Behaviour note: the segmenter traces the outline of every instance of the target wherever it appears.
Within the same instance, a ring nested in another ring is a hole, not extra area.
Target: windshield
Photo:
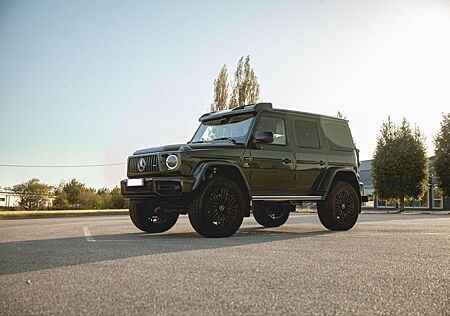
[[[191,141],[193,143],[198,143],[223,140],[228,140],[234,143],[244,143],[248,134],[252,123],[254,119],[254,114],[247,114],[245,115],[239,115],[224,117],[219,119],[204,121],[200,126]]]

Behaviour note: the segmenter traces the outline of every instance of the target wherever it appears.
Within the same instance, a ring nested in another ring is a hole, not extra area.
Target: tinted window
[[[267,132],[271,132],[273,133],[274,141],[270,144],[281,145],[285,145],[286,143],[286,138],[285,125],[284,120],[278,118],[268,117],[262,117],[259,124],[257,131]]]
[[[295,126],[296,138],[297,146],[301,147],[312,148],[320,148],[320,144],[319,140],[317,124],[313,122],[300,120],[295,120]]]
[[[353,140],[348,125],[338,122],[326,122],[324,128],[325,133],[327,137],[330,149],[335,150],[352,151],[354,147]]]

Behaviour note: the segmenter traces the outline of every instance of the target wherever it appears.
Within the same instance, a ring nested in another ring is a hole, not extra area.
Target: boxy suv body
[[[359,163],[358,151],[355,147],[347,121],[339,118],[273,108],[271,103],[259,103],[224,111],[208,113],[200,117],[200,125],[193,137],[187,144],[172,145],[139,150],[128,158],[128,178],[120,182],[123,196],[130,199],[130,216],[135,226],[144,231],[154,233],[166,231],[175,224],[180,214],[187,214],[194,229],[204,237],[226,237],[236,233],[245,217],[252,213],[258,223],[266,227],[275,227],[284,224],[297,205],[305,201],[317,202],[318,213],[321,223],[330,230],[348,230],[356,223],[364,198],[358,173]]]

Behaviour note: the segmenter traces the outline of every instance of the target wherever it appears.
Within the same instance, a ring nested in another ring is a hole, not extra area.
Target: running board
[[[322,196],[263,196],[259,195],[257,196],[252,196],[252,199],[256,201],[260,200],[273,201],[294,201],[292,200],[299,201],[318,201],[322,200]]]

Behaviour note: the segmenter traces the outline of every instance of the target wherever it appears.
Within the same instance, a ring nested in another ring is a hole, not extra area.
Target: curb
[[[8,216],[0,215],[0,220],[5,220],[26,219],[50,218],[72,217],[76,217],[97,216],[101,216],[106,215],[104,216],[119,215],[129,215],[128,211],[125,211],[121,212],[110,212],[88,213],[78,213],[56,214],[38,214],[28,215]]]
[[[422,214],[433,215],[446,215],[450,214],[450,210],[431,211],[421,210],[411,211],[413,210],[407,210],[403,212],[401,212],[398,210],[389,210],[391,211],[385,210],[365,210],[363,209],[361,213],[362,214],[389,214],[410,215],[418,215]]]

